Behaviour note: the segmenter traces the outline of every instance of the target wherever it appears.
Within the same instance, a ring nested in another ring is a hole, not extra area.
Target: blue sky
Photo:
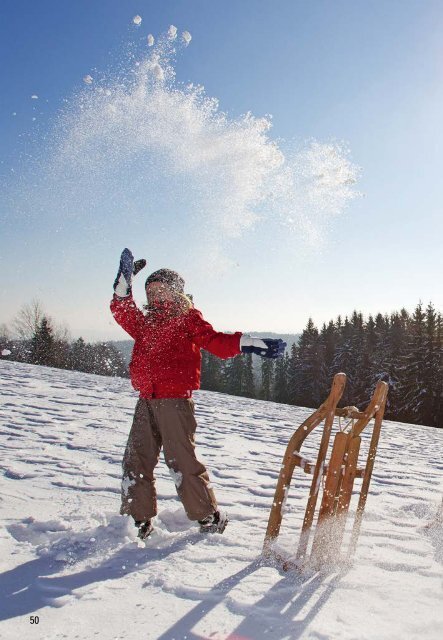
[[[442,2],[402,0],[386,2],[281,0],[274,2],[255,0],[240,2],[175,1],[20,2],[1,2],[0,47],[4,81],[0,111],[0,176],[2,183],[0,252],[2,283],[0,290],[0,322],[9,323],[20,306],[37,297],[52,316],[70,327],[72,334],[92,339],[125,337],[109,316],[108,303],[120,252],[126,245],[148,260],[149,271],[166,265],[182,272],[199,308],[218,329],[300,332],[310,315],[318,325],[339,314],[387,312],[404,307],[412,309],[420,298],[442,309],[442,186],[443,10]],[[310,245],[297,225],[288,230],[269,215],[243,231],[239,238],[223,237],[220,249],[230,268],[205,267],[204,245],[223,235],[217,225],[192,216],[193,191],[202,189],[203,178],[190,184],[186,174],[178,176],[172,171],[149,173],[148,159],[137,156],[123,174],[104,167],[85,184],[73,186],[66,200],[80,198],[82,212],[56,206],[66,194],[64,185],[49,182],[43,198],[40,175],[54,145],[54,128],[60,109],[79,104],[79,95],[89,90],[82,82],[83,76],[114,78],[130,44],[141,58],[147,33],[164,34],[171,23],[192,34],[192,43],[176,57],[177,82],[203,84],[207,96],[218,98],[221,108],[234,123],[247,111],[258,117],[273,114],[270,136],[289,157],[292,150],[314,139],[323,145],[335,140],[347,142],[352,162],[362,168],[356,188],[364,195],[351,201],[339,216],[329,216],[319,231],[321,242]],[[133,286],[137,300],[143,302],[143,276]],[[131,23],[137,13],[144,19],[139,29]]]

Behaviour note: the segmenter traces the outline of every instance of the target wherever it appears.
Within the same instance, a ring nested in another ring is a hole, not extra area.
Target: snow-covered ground
[[[441,527],[429,525],[438,509],[443,489],[443,431],[385,421],[359,543],[352,567],[323,574],[298,575],[260,561],[260,553],[281,459],[287,442],[295,427],[309,414],[309,410],[206,392],[196,392],[199,455],[207,464],[220,503],[228,512],[231,520],[224,534],[202,537],[184,515],[163,460],[158,467],[159,512],[155,534],[144,544],[138,543],[130,519],[119,516],[120,464],[136,400],[128,381],[3,361],[0,365],[0,438],[1,455],[0,496],[1,537],[0,570],[0,637],[4,639],[29,638],[225,640],[306,638],[313,639],[441,639],[443,626],[442,578],[443,542]],[[296,483],[289,495],[281,539],[283,547],[295,546],[306,499],[308,476],[296,472]],[[313,459],[314,444],[302,450]],[[31,616],[38,616],[39,623],[31,625]]]

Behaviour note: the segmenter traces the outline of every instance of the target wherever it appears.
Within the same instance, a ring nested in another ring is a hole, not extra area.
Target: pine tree
[[[255,385],[254,378],[253,365],[252,354],[248,353],[244,355],[242,385],[241,393],[244,397],[255,398]]]
[[[423,424],[434,426],[438,426],[437,420],[438,408],[440,402],[441,390],[441,380],[439,376],[441,352],[438,335],[438,316],[431,302],[426,309],[425,326],[425,356],[426,366],[423,371],[422,386],[423,391],[422,396],[420,415]]]
[[[301,406],[312,407],[317,406],[323,399],[321,385],[324,362],[324,351],[320,342],[318,331],[310,317],[309,319],[306,328],[302,333],[299,340],[298,349],[298,362],[299,366],[298,375],[298,389],[296,397],[296,404]]]
[[[390,333],[389,318],[378,313],[375,318],[373,333],[375,342],[371,356],[371,366],[368,372],[368,382],[369,380],[368,396],[371,397],[376,387],[377,383],[381,380],[389,383],[389,372],[391,368],[391,361],[389,345]]]
[[[389,391],[386,409],[386,416],[393,418],[398,415],[399,408],[401,405],[400,376],[401,366],[406,350],[408,332],[409,316],[405,309],[402,309],[400,313],[393,313],[390,319],[389,342],[389,350],[388,377],[386,380],[389,385]]]
[[[300,385],[300,365],[298,353],[299,353],[298,344],[293,343],[291,347],[291,352],[289,359],[287,373],[288,401],[289,403],[294,405],[296,404]]]
[[[334,376],[337,373],[342,372],[347,375],[347,382],[340,404],[343,405],[349,405],[352,401],[352,394],[353,374],[355,367],[355,362],[352,343],[353,333],[353,328],[347,316],[342,324],[340,315],[336,325],[339,332],[339,336],[332,366]]]
[[[436,394],[435,399],[435,417],[433,423],[436,426],[442,428],[443,426],[443,319],[440,313],[437,316],[436,336],[437,358]]]
[[[275,402],[284,403],[288,403],[289,398],[288,395],[288,377],[289,357],[287,353],[284,357],[277,359],[275,366],[275,372],[274,385],[272,397]]]
[[[231,395],[242,395],[243,382],[244,364],[243,355],[238,355],[226,362],[224,370],[224,392]]]
[[[351,349],[351,354],[349,368],[347,372],[348,378],[348,389],[347,404],[355,404],[355,398],[361,394],[365,386],[365,380],[366,374],[362,367],[362,361],[364,349],[365,335],[364,323],[362,314],[354,311],[351,318],[351,335],[350,339]]]
[[[68,341],[60,339],[54,339],[53,356],[53,366],[58,368],[67,369],[69,368],[70,346]]]
[[[36,329],[33,337],[31,341],[31,362],[38,365],[53,366],[54,356],[53,350],[54,348],[54,340],[52,327],[47,317],[45,315]]]
[[[333,367],[334,357],[337,345],[337,334],[335,325],[333,321],[330,321],[327,326],[324,323],[322,329],[320,336],[320,340],[323,352],[323,365],[320,383],[322,397],[326,398],[330,392],[331,382],[333,375],[332,371]]]
[[[426,376],[426,370],[427,364],[426,359],[427,355],[426,351],[425,318],[421,301],[417,306],[411,319],[410,326],[409,337],[406,351],[400,367],[401,381],[401,396],[400,415],[401,419],[410,422],[421,423],[421,412],[425,393],[423,381]]]
[[[274,376],[274,360],[269,358],[263,358],[261,366],[261,381],[260,398],[268,401],[272,399],[273,384]]]
[[[375,322],[371,314],[364,326],[363,342],[359,364],[360,376],[355,388],[355,395],[351,403],[361,408],[367,407],[373,391],[372,377],[375,366],[377,338]]]
[[[81,337],[72,343],[70,347],[70,351],[68,361],[68,368],[73,370],[82,371],[87,371],[88,369],[85,362],[86,358],[86,347],[84,339]]]
[[[221,391],[223,387],[222,382],[222,360],[209,352],[202,349],[201,386],[202,389],[213,391]]]

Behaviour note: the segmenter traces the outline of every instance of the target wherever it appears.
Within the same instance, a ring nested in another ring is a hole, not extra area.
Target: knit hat
[[[169,287],[174,290],[178,293],[184,293],[184,289],[185,283],[184,279],[176,272],[167,268],[163,268],[151,274],[147,279],[145,283],[145,289],[151,282],[160,282],[165,284]]]

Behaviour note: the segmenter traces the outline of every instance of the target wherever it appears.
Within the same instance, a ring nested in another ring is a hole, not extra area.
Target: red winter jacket
[[[114,296],[110,306],[113,315],[119,325],[135,340],[130,367],[131,382],[134,388],[139,391],[142,398],[161,398],[190,397],[190,391],[200,387],[201,360],[200,347],[221,358],[225,359],[240,354],[240,341],[241,333],[227,334],[216,332],[210,324],[205,321],[200,311],[193,308],[179,315],[175,315],[167,310],[150,312],[146,315],[136,307],[132,297],[121,299]]]

